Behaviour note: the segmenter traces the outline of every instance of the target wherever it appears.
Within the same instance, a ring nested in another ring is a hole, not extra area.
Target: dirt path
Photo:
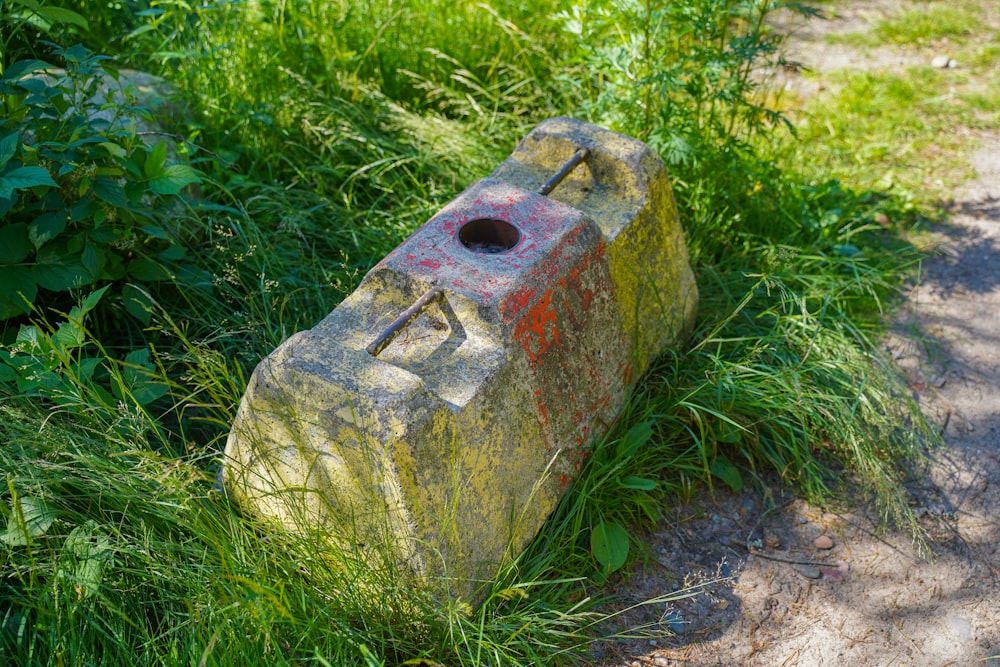
[[[860,507],[844,513],[823,512],[795,498],[766,500],[751,491],[679,508],[647,539],[653,558],[635,568],[627,589],[637,602],[704,581],[706,593],[667,606],[639,608],[623,617],[623,626],[674,631],[671,639],[640,639],[597,649],[604,665],[917,665],[924,666],[1000,664],[1000,165],[1000,134],[981,136],[981,149],[970,159],[978,177],[957,192],[950,224],[933,234],[941,252],[925,263],[920,283],[912,288],[886,345],[906,375],[915,398],[944,431],[945,447],[935,453],[928,475],[909,484],[914,509],[929,536],[930,558],[919,552],[905,533],[874,534],[877,522]],[[806,25],[792,55],[811,67],[892,67],[905,64],[906,55],[890,50],[861,57],[844,49],[827,47],[820,41],[823,30],[854,30],[897,8],[895,2],[854,1],[831,26]],[[807,94],[812,83],[799,79],[790,83]]]

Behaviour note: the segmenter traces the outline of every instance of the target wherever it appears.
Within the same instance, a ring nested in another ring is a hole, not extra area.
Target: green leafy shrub
[[[65,312],[74,301],[71,292],[84,287],[112,284],[116,303],[141,320],[149,321],[139,291],[126,283],[151,284],[172,279],[176,271],[183,270],[187,252],[179,242],[183,234],[178,221],[183,200],[179,196],[184,188],[200,181],[196,171],[184,164],[168,164],[167,143],[145,144],[136,123],[148,113],[131,101],[117,102],[111,92],[101,92],[107,74],[100,64],[107,59],[76,46],[53,51],[66,65],[62,71],[41,60],[21,60],[11,65],[0,79],[0,97],[6,113],[0,122],[0,321],[47,309]]]
[[[656,147],[670,166],[681,167],[718,160],[721,154],[746,149],[750,140],[785,120],[766,106],[759,92],[760,78],[753,75],[759,67],[783,63],[779,50],[780,36],[768,29],[765,19],[780,8],[804,12],[811,11],[793,3],[776,0],[689,0],[685,2],[664,2],[660,0],[602,0],[561,14],[567,30],[579,36],[576,60],[584,64],[587,75],[572,83],[584,95],[584,111],[597,121],[644,139]]]
[[[66,319],[51,331],[37,324],[21,326],[13,344],[5,349],[0,347],[0,382],[12,383],[21,396],[40,397],[62,407],[90,411],[99,408],[113,413],[118,405],[125,400],[144,408],[167,393],[168,385],[156,376],[156,369],[151,361],[149,348],[134,349],[121,361],[108,358],[87,335],[85,324],[86,317],[99,303],[109,286],[105,286],[89,295],[69,312]]]
[[[63,5],[58,1],[54,4],[42,2],[38,0],[6,0],[0,4],[0,74],[6,71],[7,67],[16,61],[31,57],[37,57],[48,48],[49,40],[56,42],[66,43],[77,42],[81,33],[88,34],[92,25],[79,13]]]

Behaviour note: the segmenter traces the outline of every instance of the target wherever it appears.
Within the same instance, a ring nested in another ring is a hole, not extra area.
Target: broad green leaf
[[[133,401],[140,405],[145,406],[162,397],[169,391],[169,386],[162,382],[157,381],[157,377],[151,364],[147,361],[141,365],[132,365],[126,360],[124,376]]]
[[[126,179],[125,186],[126,196],[133,207],[143,207],[142,200],[147,194],[147,185],[139,180],[134,180]]]
[[[17,377],[17,367],[13,362],[11,355],[7,350],[0,348],[0,383],[13,382]]]
[[[102,532],[94,520],[89,520],[82,525],[77,527],[68,535],[64,544],[64,551],[74,559],[75,565],[73,573],[82,595],[89,595],[98,592],[103,577],[105,564],[109,561],[113,553],[111,540],[109,536]]]
[[[91,379],[104,360],[103,358],[89,357],[81,360],[70,365],[70,371],[74,376],[76,381],[82,384],[88,383]]]
[[[121,295],[126,311],[135,317],[146,326],[150,324],[154,303],[150,297],[143,291],[131,284],[126,284],[122,289]]]
[[[108,228],[99,228],[91,231],[88,236],[90,241],[101,244],[109,244],[117,242],[120,236],[118,231]]]
[[[55,514],[44,500],[29,496],[17,496],[9,514],[6,532],[0,539],[9,546],[26,546],[35,538],[44,535],[55,520]]]
[[[66,211],[53,211],[39,216],[28,225],[28,235],[30,240],[36,251],[49,241],[61,234],[66,228],[68,221]]]
[[[79,305],[72,308],[66,321],[60,324],[52,339],[58,343],[66,349],[74,348],[83,346],[86,341],[86,333],[84,323],[86,315],[96,307],[101,298],[111,286],[106,286],[93,292]]]
[[[94,309],[98,304],[101,299],[110,287],[111,286],[105,286],[93,292],[85,298],[80,307],[80,315],[83,315]]]
[[[26,189],[38,186],[56,187],[57,183],[52,179],[48,171],[44,167],[31,166],[26,167],[19,167],[3,175],[2,179],[5,183],[6,187],[16,190]]]
[[[725,457],[719,456],[714,459],[710,466],[711,472],[730,487],[735,492],[740,491],[743,487],[743,480],[738,468]]]
[[[602,567],[605,573],[611,573],[621,568],[626,563],[630,545],[629,535],[622,526],[615,522],[607,522],[601,521],[592,529],[591,540],[591,550],[594,557]]]
[[[81,347],[85,344],[86,334],[82,321],[72,319],[68,321],[60,323],[56,332],[53,334],[52,339],[60,345],[64,349],[72,349]]]
[[[18,82],[18,87],[32,94],[25,100],[28,105],[37,105],[47,96],[43,94],[55,90],[44,78],[30,78]],[[57,102],[53,99],[53,106]]]
[[[651,421],[646,421],[633,425],[623,438],[623,453],[625,457],[630,457],[641,447],[648,443],[653,433],[653,425]]]
[[[141,366],[151,368],[150,363],[150,350],[146,348],[143,348],[134,350],[125,356],[124,363],[128,366]]]
[[[185,165],[176,164],[165,167],[162,171],[161,175],[151,180],[149,184],[151,189],[158,194],[163,195],[173,195],[177,194],[187,186],[201,182],[197,174],[192,168]]]
[[[77,253],[82,251],[87,241],[87,237],[86,233],[81,232],[67,238],[65,249],[69,253]]]
[[[147,179],[156,179],[162,175],[164,165],[166,157],[166,143],[160,140],[149,152],[146,158],[144,166],[144,172]]]
[[[92,244],[88,243],[83,250],[81,257],[81,261],[83,265],[95,278],[100,275],[104,265],[105,259],[104,251]]]
[[[43,342],[47,342],[47,338],[42,335],[37,326],[31,325],[21,325],[15,339],[15,343],[26,343],[27,350],[30,352],[43,352],[51,349],[51,345],[43,346]]]
[[[103,60],[110,57],[94,56],[83,44],[77,43],[62,51],[63,57],[70,62],[82,63],[88,61],[93,62],[97,60]]]
[[[171,245],[157,254],[157,258],[166,261],[177,261],[183,259],[187,256],[187,250],[183,246],[177,245]]]
[[[124,158],[127,154],[125,149],[121,146],[112,142],[104,142],[99,145],[106,150],[109,155],[118,158]],[[102,173],[99,169],[99,173]]]
[[[26,75],[35,71],[52,67],[52,64],[39,60],[20,60],[11,65],[3,74],[3,81],[13,82],[17,81]]]
[[[70,215],[70,222],[80,222],[89,218],[98,210],[99,206],[96,202],[90,199],[89,199],[76,203],[72,208]]]
[[[646,491],[651,491],[656,489],[658,485],[657,481],[651,479],[634,476],[629,476],[618,480],[621,487],[630,489]]]
[[[93,190],[96,196],[103,201],[117,208],[129,208],[129,202],[126,196],[124,188],[120,183],[110,178],[104,177],[99,177],[94,181]]]
[[[0,266],[0,320],[30,312],[30,304],[33,304],[37,295],[37,285],[31,268],[23,266]]]
[[[71,10],[59,7],[47,6],[42,6],[36,10],[38,14],[51,24],[70,24],[75,25],[85,30],[89,30],[89,24],[85,18],[79,14]]]
[[[157,238],[167,240],[171,240],[171,237],[167,231],[158,226],[152,225],[144,225],[139,229],[148,235]]]
[[[161,265],[145,257],[140,257],[128,263],[127,268],[128,275],[140,282],[152,282],[166,280],[170,278],[169,272]]]
[[[14,132],[0,139],[0,172],[4,169],[15,153],[19,137],[19,132]]]
[[[35,267],[35,277],[39,285],[46,289],[53,291],[67,291],[91,284],[96,277],[89,272],[82,262],[80,252],[62,257],[47,257],[45,262],[40,261]]]
[[[33,250],[29,235],[28,226],[24,223],[0,223],[0,265],[7,264],[16,264],[25,260]]]

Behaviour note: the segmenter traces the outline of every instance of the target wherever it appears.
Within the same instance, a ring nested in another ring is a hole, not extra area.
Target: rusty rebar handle
[[[377,356],[398,336],[401,331],[420,315],[424,309],[444,294],[440,288],[435,287],[430,289],[421,296],[408,308],[399,315],[371,344],[366,347],[366,351],[372,356]]]
[[[538,189],[537,194],[546,196],[550,193],[578,166],[589,157],[590,151],[586,148],[581,148],[575,152],[573,156],[554,174]]]

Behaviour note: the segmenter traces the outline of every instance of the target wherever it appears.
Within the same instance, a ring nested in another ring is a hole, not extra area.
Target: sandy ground
[[[701,581],[705,593],[671,604],[641,607],[621,618],[628,628],[647,624],[652,637],[596,647],[595,658],[604,665],[917,665],[924,666],[1000,664],[1000,390],[1000,237],[1000,136],[981,135],[980,148],[970,159],[977,177],[956,193],[950,223],[933,233],[939,252],[924,264],[920,280],[910,290],[885,345],[906,376],[914,397],[942,430],[946,446],[933,452],[928,472],[908,484],[909,500],[928,536],[929,555],[911,543],[909,534],[876,531],[877,521],[864,506],[837,512],[817,509],[793,497],[764,499],[758,492],[719,496],[681,507],[646,538],[652,557],[634,567],[627,584],[628,595],[637,603]],[[899,8],[898,2],[869,0],[849,3],[835,21],[799,26],[791,56],[813,68],[905,66],[913,54],[885,48],[863,55],[822,44],[822,32],[859,30]],[[798,94],[816,92],[817,81],[791,76],[786,85]]]

